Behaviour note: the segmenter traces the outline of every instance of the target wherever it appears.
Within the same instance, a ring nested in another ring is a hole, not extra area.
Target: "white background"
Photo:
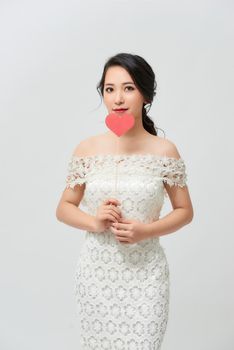
[[[234,346],[233,325],[234,321],[233,206],[233,139],[234,27],[234,6],[231,0],[164,1],[115,0],[84,1],[60,0],[20,1],[0,0],[0,108],[1,192],[0,313],[0,347],[5,350],[78,349],[79,330],[73,291],[73,279],[76,264],[84,238],[84,232],[57,221],[55,211],[64,187],[68,160],[74,148],[82,139],[106,131],[104,120],[107,112],[96,90],[105,61],[111,56],[120,52],[138,54],[147,60],[155,72],[158,86],[156,96],[149,113],[156,125],[165,131],[166,137],[175,143],[187,166],[188,184],[194,208],[194,219],[189,225],[160,239],[166,253],[170,267],[171,288],[170,313],[162,350],[232,350]],[[171,208],[167,201],[161,214],[166,214]]]

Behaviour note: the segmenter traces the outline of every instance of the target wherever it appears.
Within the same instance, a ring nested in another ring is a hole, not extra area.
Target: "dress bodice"
[[[73,154],[70,159],[68,165],[68,171],[66,179],[66,188],[70,188],[74,189],[75,186],[85,184],[85,190],[82,200],[80,204],[85,206],[89,215],[95,215],[98,206],[107,198],[117,198],[122,203],[119,207],[122,213],[123,217],[140,220],[145,223],[153,222],[159,218],[161,209],[163,205],[164,198],[168,196],[163,183],[167,183],[171,186],[175,185],[182,187],[186,186],[187,177],[185,163],[182,158],[177,159],[172,157],[162,156],[151,154],[119,154],[115,155],[109,154],[104,155],[82,156],[78,156]]]

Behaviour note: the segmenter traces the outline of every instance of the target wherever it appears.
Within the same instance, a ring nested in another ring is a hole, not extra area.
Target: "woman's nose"
[[[116,92],[115,98],[115,102],[117,103],[121,103],[122,101],[122,104],[124,99],[123,98],[122,92]]]

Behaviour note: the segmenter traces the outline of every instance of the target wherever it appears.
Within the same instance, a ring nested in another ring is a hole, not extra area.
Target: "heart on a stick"
[[[115,133],[119,137],[124,134],[130,129],[132,128],[135,122],[135,119],[133,115],[131,114],[125,113],[120,115],[116,113],[110,113],[110,114],[106,116],[105,122],[108,128]]]

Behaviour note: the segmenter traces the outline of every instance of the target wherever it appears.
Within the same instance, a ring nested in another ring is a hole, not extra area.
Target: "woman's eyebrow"
[[[125,82],[121,84],[123,85],[127,84],[131,84],[136,85],[132,82]],[[107,85],[112,85],[112,86],[115,84],[109,83],[104,84]]]

